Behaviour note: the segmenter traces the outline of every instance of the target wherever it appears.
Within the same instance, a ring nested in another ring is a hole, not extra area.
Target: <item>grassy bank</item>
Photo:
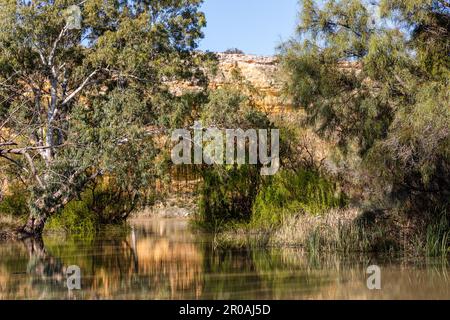
[[[286,216],[276,225],[270,227],[252,224],[230,224],[227,229],[217,233],[214,239],[216,247],[300,247],[310,253],[327,252],[351,253],[358,252],[372,252],[388,254],[400,253],[418,256],[447,256],[450,252],[450,235],[449,222],[446,216],[446,212],[442,212],[441,217],[431,224],[422,224],[412,225],[409,219],[404,218],[396,212],[363,212],[355,207],[345,209],[332,209],[320,215],[314,215],[303,213]]]

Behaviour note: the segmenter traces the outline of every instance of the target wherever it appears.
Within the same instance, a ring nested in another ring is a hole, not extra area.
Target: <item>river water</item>
[[[131,221],[128,226],[105,231],[94,237],[74,238],[47,235],[42,241],[12,242],[0,243],[0,299],[450,299],[450,261],[443,259],[422,259],[392,258],[369,256],[343,256],[336,254],[313,256],[298,249],[257,249],[249,250],[213,249],[211,236],[192,231],[188,220],[176,219],[147,219]],[[368,290],[366,268],[372,264],[380,267],[381,290]],[[78,266],[81,274],[81,290],[67,290],[67,266]]]

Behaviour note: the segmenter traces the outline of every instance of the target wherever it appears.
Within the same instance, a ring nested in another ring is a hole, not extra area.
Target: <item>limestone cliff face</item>
[[[208,69],[209,79],[209,87],[214,90],[228,84],[237,85],[241,86],[243,94],[250,96],[259,109],[270,114],[276,114],[288,112],[293,109],[289,99],[283,97],[282,90],[283,85],[280,76],[278,61],[276,57],[239,54],[216,53],[218,64],[216,70],[212,75]],[[175,81],[168,83],[170,91],[176,95],[181,95],[187,91],[201,89],[194,84],[187,82],[181,82]]]
[[[217,55],[219,64],[217,74],[210,79],[210,84],[211,88],[217,88],[236,81],[235,76],[237,72],[248,85],[252,87],[255,91],[252,96],[258,106],[264,111],[273,114],[282,113],[291,110],[291,104],[287,99],[282,96],[282,85],[280,78],[277,58],[273,57],[238,54],[232,54],[218,53]]]
[[[283,84],[278,59],[272,56],[261,56],[241,54],[236,54],[216,53],[218,60],[218,73],[210,78],[210,87],[214,89],[226,84],[236,82],[235,75],[237,71],[244,79],[247,83],[255,89],[256,93],[250,93],[256,101],[257,105],[264,111],[270,114],[290,113],[294,110],[292,102],[287,97],[283,96],[282,91]],[[338,68],[343,72],[360,72],[362,67],[360,63],[352,62],[341,62]]]

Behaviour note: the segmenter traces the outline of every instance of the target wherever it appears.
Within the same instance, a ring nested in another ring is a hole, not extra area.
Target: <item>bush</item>
[[[241,166],[227,166],[220,170],[209,169],[202,172],[203,176],[203,184],[201,190],[200,204],[199,208],[200,216],[200,223],[207,229],[216,231],[226,226],[226,224],[233,223],[250,222],[253,204],[257,194],[260,182],[260,174],[258,166],[246,165]]]
[[[50,219],[48,226],[49,229],[61,229],[69,233],[78,234],[91,234],[96,232],[102,225],[118,223],[125,221],[131,212],[145,204],[150,194],[139,193],[134,191],[130,192],[126,189],[118,185],[113,178],[109,177],[102,180],[82,193],[79,199],[75,199],[69,202],[60,213]]]
[[[28,191],[22,186],[18,184],[12,184],[8,189],[8,193],[0,202],[0,214],[18,217],[27,215],[29,211],[28,208]]]
[[[335,184],[320,175],[317,171],[301,169],[296,172],[290,171],[284,171],[269,179],[261,189],[254,203],[253,210],[252,222],[258,225],[269,226],[278,224],[285,215],[302,212],[314,215],[318,215],[331,208],[342,207],[346,204],[346,196],[339,191]]]
[[[99,223],[98,217],[89,209],[89,203],[91,199],[88,194],[84,193],[82,200],[74,200],[68,203],[61,213],[50,218],[46,227],[48,230],[61,230],[73,234],[82,236],[91,235],[97,231]]]
[[[223,52],[226,54],[245,54],[244,51],[241,50],[237,48],[230,48],[225,51]]]
[[[216,231],[231,223],[250,222],[253,204],[257,194],[261,180],[260,165],[222,165],[210,167],[201,167],[200,172],[203,179],[203,183],[200,189],[200,224],[207,229]],[[254,129],[271,129],[273,125],[267,115],[256,108],[253,103],[251,98],[242,93],[251,89],[241,80],[236,80],[236,84],[223,87],[210,93],[208,103],[202,108],[201,119],[204,126],[220,128],[239,128],[243,130]]]

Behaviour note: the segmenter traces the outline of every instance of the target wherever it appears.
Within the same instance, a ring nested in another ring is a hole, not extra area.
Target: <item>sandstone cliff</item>
[[[235,82],[234,75],[238,72],[248,84],[254,88],[256,92],[253,97],[259,107],[264,111],[273,114],[282,113],[288,111],[291,107],[290,101],[282,96],[282,85],[279,74],[278,61],[276,57],[261,56],[240,54],[232,54],[218,53],[218,69],[217,74],[210,79],[210,88],[218,88],[225,84]]]

